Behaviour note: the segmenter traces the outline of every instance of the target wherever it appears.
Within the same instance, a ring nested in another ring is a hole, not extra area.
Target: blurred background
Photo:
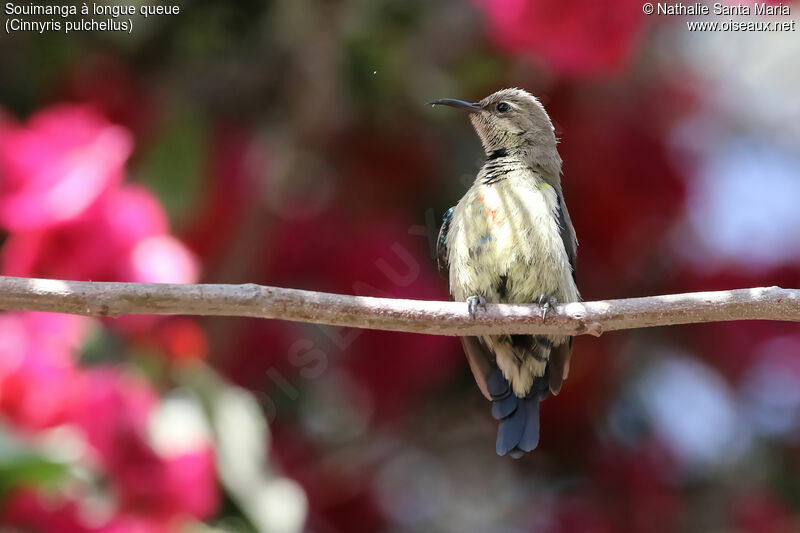
[[[465,117],[424,103],[442,97],[477,99],[506,86],[521,86],[542,98],[561,139],[565,194],[580,239],[577,280],[586,300],[774,285],[797,288],[800,269],[800,38],[796,32],[688,32],[685,17],[643,16],[641,1],[488,0],[258,1],[182,0],[178,16],[132,17],[134,32],[0,32],[0,274],[66,279],[159,282],[255,283],[352,294],[447,300],[447,288],[436,272],[432,250],[442,213],[459,199],[483,161],[481,148]],[[467,368],[458,339],[249,319],[145,316],[110,320],[37,313],[2,313],[0,317],[0,524],[10,532],[292,532],[296,531],[779,532],[800,532],[800,330],[790,323],[744,322],[636,330],[576,339],[571,376],[560,396],[543,403],[541,447],[520,461],[494,455],[495,423]],[[4,16],[61,21],[56,17]]]

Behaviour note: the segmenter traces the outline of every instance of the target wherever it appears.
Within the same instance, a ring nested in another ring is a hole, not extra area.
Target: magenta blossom
[[[0,313],[0,414],[13,422],[18,427],[27,431],[33,431],[53,426],[64,421],[66,400],[69,396],[71,384],[77,372],[73,363],[74,354],[86,339],[92,320],[82,317],[44,313]]]
[[[132,150],[132,136],[123,128],[111,124],[88,107],[63,105],[51,108],[34,115],[25,127],[6,120],[0,120],[0,225],[11,231],[45,228],[74,219],[90,208],[102,193],[122,181],[124,164]]]
[[[69,408],[69,422],[81,429],[92,450],[91,462],[108,475],[118,497],[118,511],[122,514],[156,518],[163,522],[182,516],[188,516],[200,519],[209,517],[217,508],[217,492],[214,456],[211,443],[176,455],[164,456],[158,453],[151,444],[148,431],[148,423],[159,400],[155,391],[145,382],[128,377],[112,369],[84,371],[74,382],[73,395]]]
[[[147,190],[138,186],[126,185],[106,193],[88,210],[78,218],[54,228],[15,232],[10,235],[0,254],[2,273],[6,275],[78,280],[183,283],[195,282],[199,274],[198,262],[185,246],[168,234],[166,214],[155,197]]]
[[[31,118],[26,127],[0,120],[0,223],[10,234],[0,256],[3,274],[8,275],[88,280],[185,283],[197,281],[199,264],[186,247],[169,235],[166,214],[156,198],[143,187],[122,184],[125,162],[132,151],[132,139],[126,129],[111,124],[88,107],[62,105],[40,112]]]
[[[592,0],[475,0],[487,14],[491,40],[506,53],[536,58],[560,75],[574,77],[597,75],[616,71],[623,67],[631,55],[645,18],[641,11],[641,3],[636,0],[625,0],[618,2],[599,2]]]

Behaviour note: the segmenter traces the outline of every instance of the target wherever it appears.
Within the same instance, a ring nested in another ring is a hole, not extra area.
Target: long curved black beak
[[[461,109],[466,111],[470,113],[480,112],[482,109],[479,103],[472,103],[461,100],[453,99],[445,98],[447,99],[439,99],[428,103],[432,106],[441,105],[453,107]]]

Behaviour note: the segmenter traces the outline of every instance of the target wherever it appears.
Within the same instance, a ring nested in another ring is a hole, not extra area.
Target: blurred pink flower
[[[158,401],[157,393],[146,382],[123,376],[118,370],[111,368],[85,370],[73,380],[69,406],[69,421],[82,429],[88,442],[97,453],[99,461],[105,466],[112,467],[118,462],[124,459],[125,452],[120,449],[120,441],[123,435],[143,439],[149,414]]]
[[[183,530],[181,527],[183,521],[179,519],[164,521],[157,519],[135,515],[123,514],[124,515],[115,516],[111,522],[98,529],[96,533],[172,533]]]
[[[0,121],[0,222],[10,233],[2,252],[2,270],[5,275],[32,276],[75,279],[179,283],[197,281],[199,264],[186,247],[169,235],[166,214],[156,198],[143,187],[121,184],[124,174],[124,164],[132,149],[132,139],[125,129],[111,124],[89,107],[62,105],[38,112],[25,127]]]
[[[93,207],[76,219],[53,228],[11,233],[0,254],[0,264],[5,275],[28,276],[76,280],[192,283],[199,277],[199,263],[185,246],[169,235],[166,215],[155,197],[144,188],[132,185],[123,185],[104,194]]]
[[[217,507],[217,492],[213,450],[210,445],[199,450],[163,458],[150,445],[147,432],[149,417],[158,401],[156,393],[147,383],[127,377],[111,369],[85,371],[74,382],[73,395],[69,408],[69,421],[82,429],[95,454],[94,460],[107,474],[116,487],[121,512],[160,518],[166,520],[185,515],[202,519],[211,515]]]
[[[184,317],[173,317],[159,321],[154,333],[151,328],[145,341],[154,340],[160,349],[174,360],[179,361],[189,361],[206,358],[209,350],[208,341],[205,331],[195,320]]]
[[[124,164],[132,151],[132,138],[125,129],[111,124],[88,107],[63,105],[41,111],[30,119],[27,126],[16,125],[7,121],[0,121],[0,225],[11,231],[45,228],[73,219],[87,210],[103,192],[122,181]]]
[[[73,364],[73,358],[86,338],[91,320],[76,316],[44,313],[0,313],[0,413],[19,427],[28,430],[44,429],[63,421],[65,414],[65,401],[69,396],[71,383],[77,372]]]
[[[30,489],[21,489],[13,492],[3,503],[0,513],[0,519],[4,526],[39,533],[173,533],[180,530],[187,521],[187,517],[162,518],[126,513],[117,514],[105,521],[82,510],[80,500],[64,497],[63,495],[39,493]]]
[[[48,381],[36,375],[27,375],[17,381],[28,386],[24,390],[29,406],[36,409],[33,413],[25,412],[29,419],[18,416],[11,418],[21,426],[39,428],[55,422],[71,425],[80,429],[91,451],[84,459],[106,477],[115,498],[114,516],[109,521],[89,526],[81,513],[76,510],[81,505],[54,494],[50,497],[17,486],[15,496],[7,501],[1,514],[4,523],[33,528],[38,531],[161,532],[174,531],[173,526],[188,519],[203,519],[213,515],[218,505],[214,452],[210,444],[171,456],[160,456],[150,444],[148,429],[149,418],[159,401],[156,391],[146,382],[126,376],[115,368],[80,370],[68,368]],[[53,331],[42,336],[43,347],[56,337],[69,339],[73,337],[55,322]],[[13,315],[0,315],[0,333],[13,331],[8,319],[33,314]],[[0,380],[0,390],[6,393],[6,383]],[[26,363],[40,360],[30,356],[25,358]],[[52,316],[58,319],[75,317]],[[9,411],[2,404],[4,415]]]
[[[487,12],[490,38],[501,50],[514,55],[532,56],[543,61],[553,70],[562,75],[571,76],[594,75],[617,71],[623,67],[632,54],[637,38],[646,19],[641,12],[641,3],[636,0],[626,0],[619,2],[599,2],[592,0],[475,0],[480,7]]]
[[[53,532],[66,533],[85,533],[94,530],[81,522],[76,502],[56,497],[47,498],[31,489],[18,489],[4,499],[0,513],[0,520],[4,526],[24,531],[31,531],[39,533],[49,533]]]
[[[88,525],[78,495],[39,494],[18,486],[3,511],[4,522],[42,531],[77,531],[166,533],[187,520],[208,518],[217,508],[218,499],[212,443],[176,455],[162,456],[151,446],[147,423],[160,399],[149,383],[128,377],[117,368],[83,369],[75,365],[76,355],[86,340],[91,319],[42,313],[0,313],[0,414],[21,430],[36,431],[64,423],[81,429],[90,451],[83,459],[107,479],[116,507],[112,518]],[[124,165],[133,145],[125,129],[112,125],[87,107],[59,106],[36,114],[25,127],[0,120],[0,226],[9,232],[0,256],[2,274],[54,278],[151,282],[195,282],[199,275],[199,263],[184,245],[169,234],[167,216],[156,198],[141,186],[123,185]],[[204,338],[188,321],[173,338],[175,350],[205,352]]]
[[[124,278],[133,281],[160,283],[184,283],[197,280],[199,276],[199,267],[195,258],[182,243],[170,235],[163,234],[146,238],[135,245],[131,251],[130,260],[127,265],[130,270]]]

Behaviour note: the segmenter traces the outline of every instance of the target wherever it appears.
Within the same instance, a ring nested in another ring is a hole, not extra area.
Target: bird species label
[[[105,31],[133,33],[135,19],[146,19],[156,16],[180,15],[180,7],[176,5],[112,5],[92,3],[85,3],[78,5],[22,4],[7,2],[4,6],[4,13],[7,17],[3,24],[7,34],[19,32],[33,32],[42,34],[46,32],[63,32],[67,34],[71,32]]]

